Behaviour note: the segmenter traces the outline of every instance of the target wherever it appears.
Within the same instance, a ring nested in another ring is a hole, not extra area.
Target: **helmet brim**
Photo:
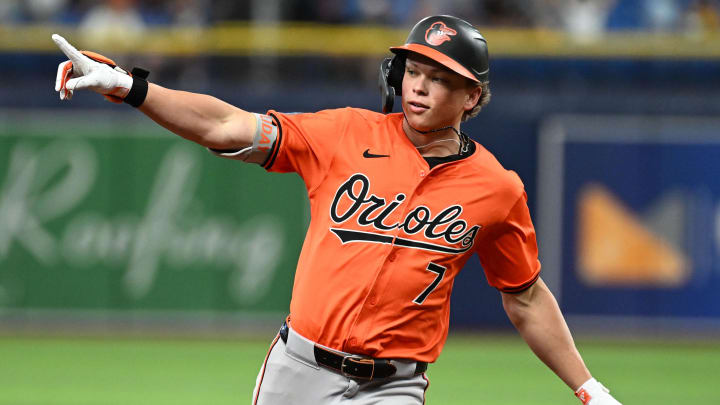
[[[453,59],[435,49],[421,44],[412,43],[410,44],[406,44],[402,46],[392,47],[390,49],[394,54],[403,53],[403,51],[408,51],[417,53],[427,57],[437,62],[451,70],[475,82],[480,82],[469,70]]]

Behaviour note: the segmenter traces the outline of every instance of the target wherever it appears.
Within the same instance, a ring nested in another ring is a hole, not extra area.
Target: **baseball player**
[[[55,88],[63,101],[71,98],[75,90],[90,89],[113,101],[129,103],[170,131],[204,146],[221,157],[257,164],[272,172],[296,172],[305,182],[311,206],[311,221],[297,266],[290,310],[262,365],[253,395],[252,404],[423,404],[429,383],[424,371],[438,358],[448,334],[450,293],[456,275],[473,254],[478,256],[490,284],[500,290],[505,312],[534,353],[564,381],[585,405],[616,405],[620,403],[590,374],[576,348],[555,299],[540,277],[535,235],[522,182],[516,174],[503,168],[489,151],[459,130],[461,122],[474,117],[489,100],[487,42],[473,26],[459,18],[443,15],[424,18],[411,31],[405,45],[390,48],[395,56],[382,62],[380,73],[384,112],[390,112],[395,96],[401,96],[402,112],[386,114],[355,108],[343,108],[303,114],[287,114],[272,110],[262,114],[247,112],[210,96],[167,89],[147,82],[147,72],[135,68],[130,74],[102,55],[78,51],[57,34],[52,38],[69,59],[59,65]]]

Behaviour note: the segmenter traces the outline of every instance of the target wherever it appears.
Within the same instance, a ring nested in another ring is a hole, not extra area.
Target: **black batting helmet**
[[[445,15],[427,17],[418,22],[412,29],[404,45],[389,48],[396,55],[392,58],[387,58],[381,63],[380,76],[380,84],[383,100],[383,113],[391,112],[394,101],[394,96],[402,94],[402,80],[405,62],[408,52],[414,52],[425,56],[437,62],[460,75],[478,83],[488,81],[489,71],[489,62],[487,42],[480,32],[469,23],[457,17]]]

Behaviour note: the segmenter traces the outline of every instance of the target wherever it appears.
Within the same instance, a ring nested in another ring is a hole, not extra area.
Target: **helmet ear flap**
[[[390,68],[388,78],[388,84],[394,88],[396,96],[402,96],[402,82],[404,74],[405,68],[406,56],[394,55],[390,62]]]
[[[379,78],[379,85],[381,93],[382,103],[382,112],[387,113],[391,112],[393,108],[395,96],[402,96],[402,80],[405,68],[405,58],[395,54],[392,58],[386,58],[381,62]]]

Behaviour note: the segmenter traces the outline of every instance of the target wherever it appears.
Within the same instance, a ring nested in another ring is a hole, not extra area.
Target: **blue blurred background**
[[[56,65],[65,59],[49,38],[57,31],[80,48],[101,52],[125,67],[141,66],[151,70],[151,81],[172,88],[211,94],[249,111],[308,111],[347,106],[379,110],[378,67],[389,46],[401,44],[415,21],[429,14],[454,14],[474,23],[487,38],[490,50],[492,102],[462,129],[496,155],[506,168],[516,171],[525,184],[539,236],[543,274],[575,329],[607,332],[637,334],[665,333],[716,336],[720,328],[720,303],[713,292],[720,288],[720,55],[720,2],[711,0],[534,0],[530,1],[232,0],[4,0],[0,5],[0,328],[59,328],[168,327],[214,329],[275,326],[288,309],[293,270],[308,219],[303,187],[295,175],[277,176],[217,159],[161,130],[129,107],[112,105],[93,94],[76,94],[72,102],[61,102],[53,89]],[[488,287],[478,260],[471,260],[455,282],[451,320],[454,330],[509,328],[496,291]]]

